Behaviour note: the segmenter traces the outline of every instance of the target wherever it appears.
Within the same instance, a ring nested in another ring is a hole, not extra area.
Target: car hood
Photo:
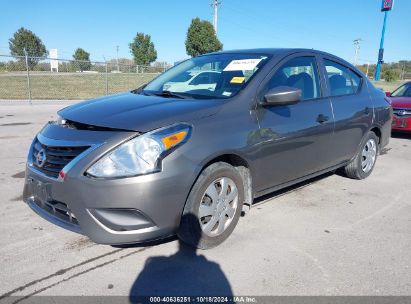
[[[168,98],[153,96],[148,96],[131,93],[123,93],[94,99],[79,103],[60,110],[58,113],[62,118],[76,122],[93,126],[144,132],[178,122],[188,122],[215,114],[221,106],[222,102],[217,100],[181,99]]]
[[[406,109],[411,108],[411,97],[390,97],[392,107],[395,108],[401,108]]]

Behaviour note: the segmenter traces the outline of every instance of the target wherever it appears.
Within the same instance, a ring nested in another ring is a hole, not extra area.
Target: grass
[[[382,81],[372,81],[375,87],[380,88],[381,88],[386,92],[392,92],[406,81],[401,81],[387,82],[380,80]]]
[[[156,76],[156,74],[137,74],[133,73],[121,74],[107,74],[108,91],[106,91],[106,77],[104,73],[98,74],[84,74],[80,73],[76,74],[49,74],[32,74],[30,78],[32,99],[61,100],[67,99],[78,100],[86,99],[114,93],[132,90],[146,83]],[[28,99],[27,82],[27,78],[25,74],[0,75],[0,99]]]
[[[107,77],[108,91],[106,91],[106,75],[103,73],[96,74],[76,73],[33,73],[30,78],[32,99],[59,100],[82,100],[134,89],[149,81],[158,74],[138,74],[134,73],[108,74]],[[4,74],[0,73],[0,99],[28,99],[27,84],[27,78],[25,73],[16,73]],[[402,84],[403,81],[390,82],[380,81],[373,81],[375,86],[391,92]]]

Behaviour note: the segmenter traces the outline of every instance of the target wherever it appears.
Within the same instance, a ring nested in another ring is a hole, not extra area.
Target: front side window
[[[320,91],[318,74],[315,57],[298,57],[293,59],[292,59],[278,69],[269,81],[265,89],[267,91],[279,86],[287,86],[297,88],[302,91],[302,99],[307,100],[320,97]]]
[[[340,64],[330,60],[324,59],[324,63],[326,70],[328,78],[328,82],[330,89],[331,96],[338,96],[352,94],[357,93],[359,89],[361,81],[361,77],[356,73],[350,69]]]
[[[262,67],[269,59],[270,55],[254,54],[242,54],[220,54],[200,56],[192,58],[181,63],[170,69],[155,79],[146,86],[142,92],[144,94],[178,93],[179,96],[191,98],[215,98],[219,99],[232,97],[242,90],[250,80]]]
[[[401,86],[397,89],[390,95],[393,97],[411,97],[411,83],[408,83]]]
[[[214,86],[216,85],[220,75],[220,72],[201,72],[193,78],[190,83],[190,85],[213,84]]]

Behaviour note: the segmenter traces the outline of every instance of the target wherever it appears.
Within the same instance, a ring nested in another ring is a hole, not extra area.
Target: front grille
[[[39,207],[56,217],[64,221],[72,224],[79,225],[79,224],[76,218],[69,208],[68,208],[67,204],[57,201],[39,201],[35,200],[34,203]]]
[[[394,108],[393,111],[394,115],[398,117],[411,117],[411,109],[406,109]]]
[[[35,168],[48,176],[56,178],[58,177],[59,173],[67,164],[84,151],[90,147],[88,146],[49,146],[42,144],[37,138],[33,146],[32,159],[33,165]],[[38,159],[38,155],[41,150],[43,158]]]

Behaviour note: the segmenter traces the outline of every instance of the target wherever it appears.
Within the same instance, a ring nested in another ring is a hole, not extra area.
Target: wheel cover
[[[220,235],[229,227],[235,215],[238,205],[238,190],[233,180],[227,177],[222,177],[213,181],[206,189],[200,203],[198,217],[202,231],[208,236],[213,237]]]
[[[362,151],[361,166],[363,172],[368,173],[373,167],[375,163],[377,152],[377,145],[374,139],[369,139],[366,143]]]

